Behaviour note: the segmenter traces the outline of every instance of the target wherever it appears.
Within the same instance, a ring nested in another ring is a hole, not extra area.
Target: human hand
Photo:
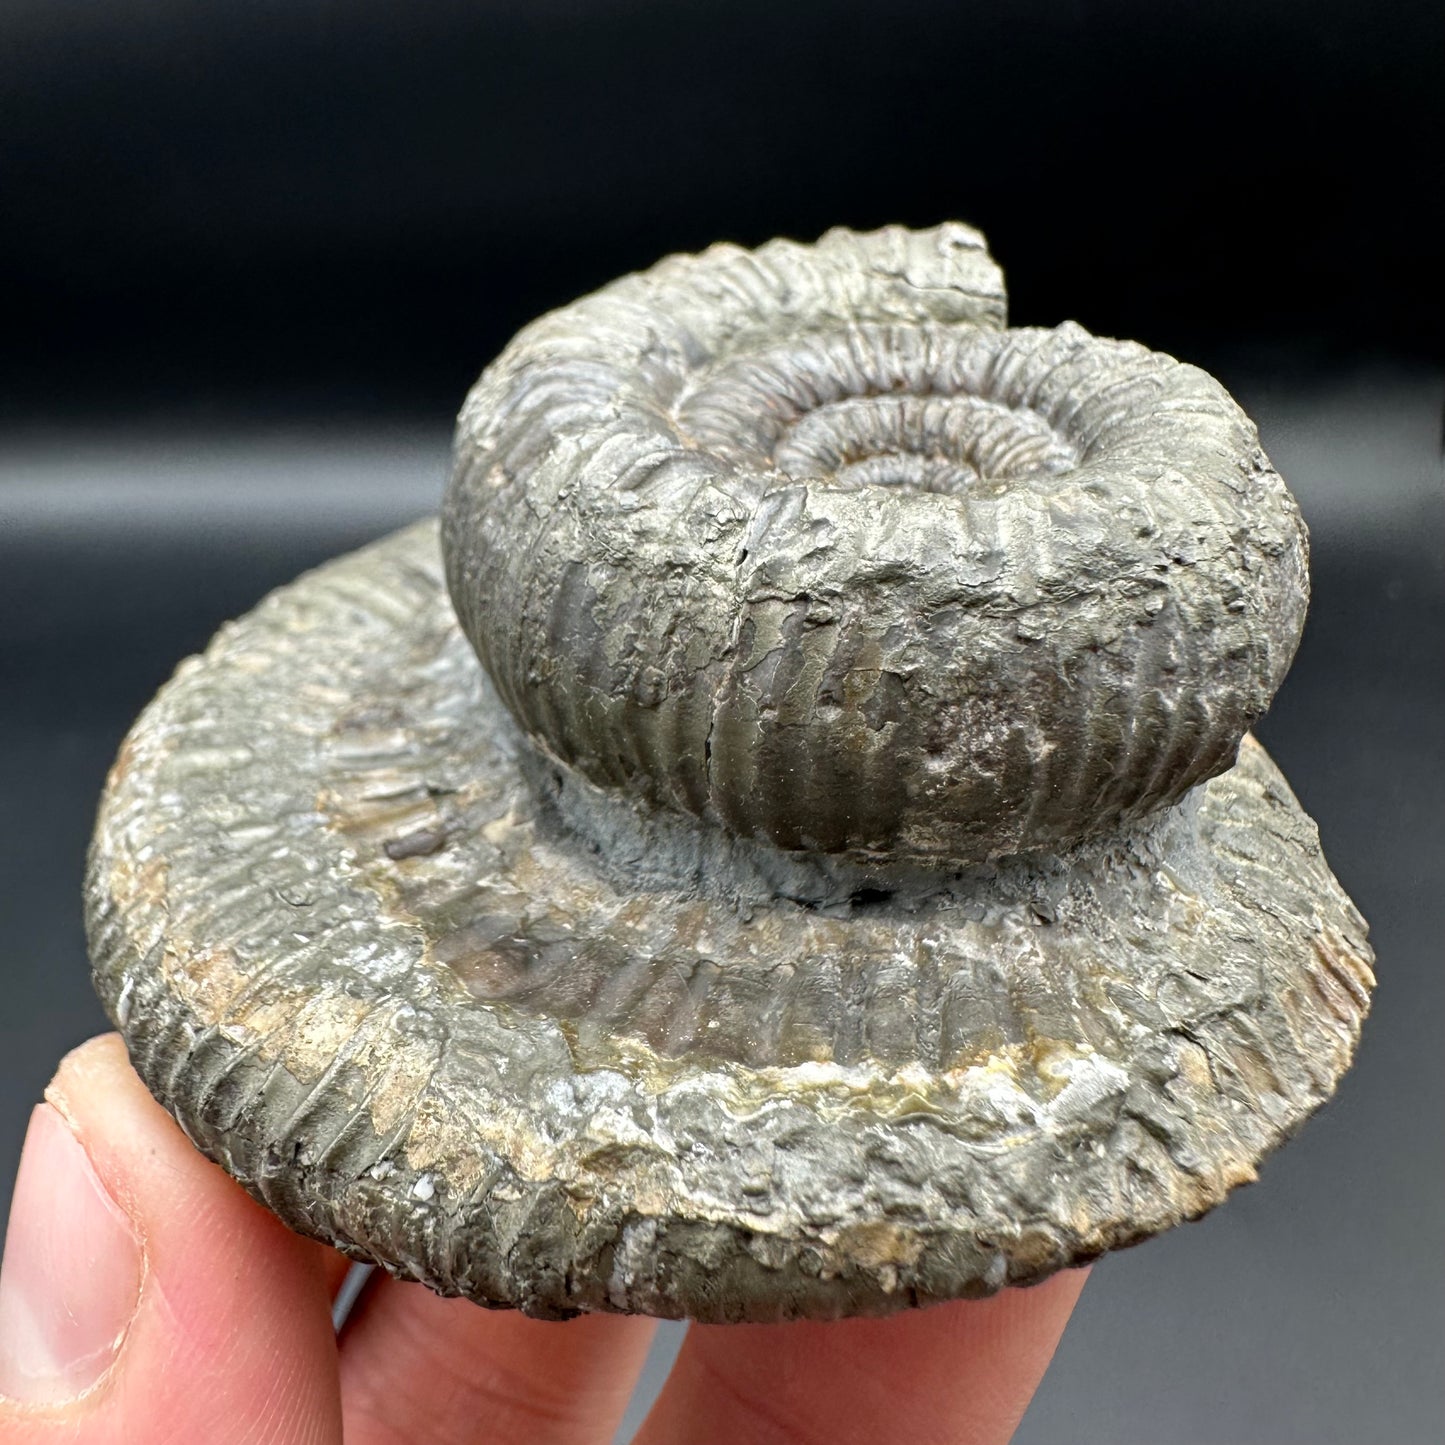
[[[340,1254],[290,1232],[198,1153],[134,1075],[119,1037],[107,1034],[70,1053],[32,1117],[16,1185],[0,1283],[0,1445],[149,1445],[179,1441],[218,1445],[419,1445],[517,1441],[604,1445],[612,1439],[645,1358],[655,1324],[642,1318],[595,1316],[555,1325],[435,1296],[421,1286],[375,1277],[338,1340],[331,1328],[331,1305],[349,1265]],[[1033,1288],[877,1320],[692,1328],[639,1440],[640,1445],[811,1442],[821,1445],[1007,1441],[1047,1365],[1087,1273],[1071,1270]]]

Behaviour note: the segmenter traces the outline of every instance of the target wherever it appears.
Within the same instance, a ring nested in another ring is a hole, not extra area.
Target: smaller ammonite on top
[[[527,327],[478,381],[461,415],[444,531],[450,587],[459,618],[507,704],[532,740],[589,779],[780,847],[876,861],[971,861],[1078,841],[1169,803],[1233,763],[1241,737],[1266,708],[1294,654],[1307,604],[1307,546],[1299,514],[1243,412],[1208,374],[1134,344],[1096,338],[1078,327],[1006,330],[1003,283],[976,230],[951,224],[925,231],[831,232],[816,245],[719,246],[624,279]]]
[[[1305,531],[1249,420],[1212,378],[1167,357],[1078,328],[1005,330],[1003,282],[976,231],[949,225],[677,256],[540,319],[508,345],[465,402],[445,513],[283,587],[181,668],[129,733],[102,799],[85,891],[95,982],[141,1076],[199,1145],[294,1228],[435,1289],[553,1319],[600,1309],[723,1321],[876,1314],[1035,1281],[1212,1209],[1324,1101],[1350,1062],[1373,983],[1364,923],[1325,865],[1315,829],[1248,728],[1266,707],[1294,652],[1307,600]]]

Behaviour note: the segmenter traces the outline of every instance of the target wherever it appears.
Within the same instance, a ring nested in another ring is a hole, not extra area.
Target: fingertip
[[[896,1432],[900,1402],[906,1402],[910,1438],[967,1441],[974,1445],[1001,1445],[1010,1439],[1048,1365],[1088,1273],[1083,1269],[1067,1271],[1033,1287],[1007,1289],[985,1300],[952,1302],[884,1317],[776,1325],[700,1326],[690,1330],[673,1372],[637,1440],[643,1445],[686,1437],[698,1445],[744,1438],[763,1440],[828,1440],[833,1445],[872,1442]]]
[[[105,1189],[64,1119],[47,1103],[32,1112],[14,1190],[0,1274],[0,1396],[21,1405],[44,1405],[64,1401],[93,1389],[113,1366],[138,1306],[144,1258],[133,1224]]]
[[[121,1076],[132,1074],[125,1044],[119,1033],[112,1031],[94,1036],[71,1049],[62,1058],[47,1090],[58,1089],[63,1093],[67,1085],[82,1086],[89,1080],[100,1078],[109,1079],[112,1083],[125,1082]]]
[[[22,1430],[16,1439],[66,1439],[80,1442],[172,1438],[320,1443],[340,1438],[336,1356],[323,1251],[289,1231],[195,1149],[130,1068],[123,1042],[112,1033],[89,1041],[65,1056],[47,1091],[25,1150],[37,1167],[21,1166],[24,1226],[11,1225],[5,1270],[21,1288],[8,1307],[0,1292],[0,1333],[19,1330],[9,1342],[0,1337],[0,1362],[13,1347],[24,1369],[44,1358],[52,1335],[34,1338],[33,1311],[85,1318],[99,1293],[115,1300],[107,1279],[125,1274],[120,1243],[99,1238],[101,1211],[90,1211],[96,1245],[84,1259],[81,1250],[62,1248],[55,1231],[74,1236],[87,1177],[140,1256],[140,1283],[113,1357],[93,1384],[70,1378],[70,1395],[47,1386],[41,1413],[14,1399],[0,1403],[0,1432]]]
[[[1046,1349],[1049,1358],[1087,1280],[1090,1266],[1056,1272],[1038,1284],[1008,1288],[981,1300],[959,1300],[896,1319],[896,1326],[888,1334],[900,1343],[904,1335],[917,1330],[935,1336],[945,1330],[955,1334],[960,1348],[975,1350],[994,1341],[1012,1354]]]
[[[613,1439],[644,1363],[656,1323],[649,1318],[589,1314],[563,1323],[538,1321],[509,1310],[485,1310],[466,1300],[439,1298],[417,1284],[382,1278],[367,1294],[342,1336],[342,1391],[347,1445],[397,1445],[416,1440],[464,1440],[474,1438],[475,1421],[487,1420],[487,1438],[499,1441],[541,1439],[575,1445]]]
[[[96,1036],[65,1054],[44,1093],[45,1101],[63,1118],[118,1201],[125,1208],[135,1185],[148,1183],[147,1204],[154,1210],[180,1186],[204,1187],[213,1168],[198,1154],[167,1112],[154,1099],[131,1067],[125,1045],[117,1033]],[[157,1188],[157,1173],[170,1171],[170,1193]]]

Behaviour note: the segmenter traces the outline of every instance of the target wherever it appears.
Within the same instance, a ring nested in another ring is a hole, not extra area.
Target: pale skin
[[[342,1255],[290,1232],[198,1153],[131,1072],[120,1038],[107,1034],[68,1055],[31,1120],[0,1277],[0,1445],[205,1442],[216,1445],[511,1445],[605,1445],[612,1440],[654,1333],[650,1319],[595,1316],[555,1325],[436,1296],[420,1286],[374,1277],[338,1340],[331,1327],[331,1304],[349,1266]],[[637,1439],[644,1445],[888,1445],[995,1445],[1010,1439],[1054,1351],[1087,1273],[1074,1269],[1035,1287],[876,1320],[691,1328],[667,1385]]]

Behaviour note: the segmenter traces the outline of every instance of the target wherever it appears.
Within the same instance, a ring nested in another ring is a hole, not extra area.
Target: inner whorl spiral
[[[971,392],[958,347],[946,344],[959,336],[931,338],[914,328],[857,325],[846,330],[801,335],[789,343],[709,368],[672,407],[679,429],[697,445],[743,469],[769,470],[835,487],[892,486],[915,491],[956,492],[981,479],[1004,480],[1041,472],[1056,474],[1077,465],[1077,450],[1042,417],[1026,407],[1014,407]]]
[[[600,785],[776,846],[873,860],[969,861],[1074,843],[1167,804],[1232,763],[1241,736],[1266,708],[1296,649],[1307,597],[1306,540],[1298,512],[1241,409],[1207,374],[1133,344],[1095,338],[1080,328],[1005,330],[1002,278],[975,230],[951,224],[926,231],[830,232],[812,247],[776,240],[752,252],[725,245],[630,276],[525,328],[483,376],[463,407],[443,527],[450,589],[462,625],[519,725],[544,754]]]

